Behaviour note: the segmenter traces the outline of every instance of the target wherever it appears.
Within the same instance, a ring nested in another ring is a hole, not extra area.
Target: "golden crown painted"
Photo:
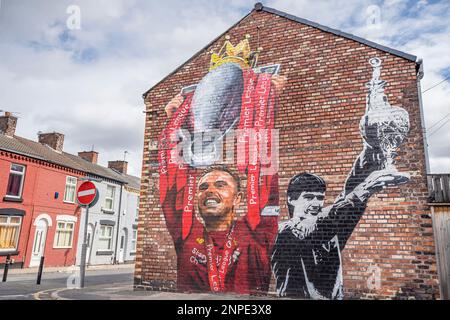
[[[210,71],[225,63],[236,63],[241,66],[242,69],[244,69],[256,66],[257,60],[259,54],[262,49],[260,48],[256,51],[251,51],[248,39],[250,39],[250,35],[247,34],[244,39],[235,46],[229,41],[230,39],[229,35],[225,36],[225,41],[218,53],[212,52],[210,66]]]

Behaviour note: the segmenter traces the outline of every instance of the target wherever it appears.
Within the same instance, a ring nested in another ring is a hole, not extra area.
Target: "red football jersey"
[[[237,220],[233,235],[234,249],[225,280],[225,291],[242,294],[267,293],[269,287],[271,276],[270,256],[273,248],[275,238],[277,234],[279,207],[267,205],[264,210],[259,223],[255,230],[251,230],[246,217]],[[178,268],[177,281],[178,290],[188,292],[211,292],[208,276],[204,231],[204,225],[195,218],[189,235],[183,241],[181,235],[181,222],[182,212],[175,209],[176,192],[169,192],[164,202],[163,209],[168,229],[174,241],[177,257]],[[208,233],[215,247],[217,268],[219,266],[224,246],[229,230],[221,232],[212,232]]]

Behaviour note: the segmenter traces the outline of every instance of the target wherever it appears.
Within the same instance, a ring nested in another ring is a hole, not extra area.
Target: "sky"
[[[59,132],[65,134],[64,151],[72,153],[94,149],[99,152],[99,163],[106,166],[108,161],[126,159],[129,163],[129,174],[140,176],[141,172],[145,114],[142,94],[211,41],[238,21],[253,8],[255,1],[233,0],[182,0],[0,0],[0,109],[14,112],[19,119],[16,134],[36,141],[38,132]],[[450,80],[442,81],[450,75],[450,1],[364,0],[266,0],[265,5],[423,58],[425,75],[421,83],[422,91],[442,83],[423,93],[425,127],[428,138],[428,149],[432,173],[450,173]]]

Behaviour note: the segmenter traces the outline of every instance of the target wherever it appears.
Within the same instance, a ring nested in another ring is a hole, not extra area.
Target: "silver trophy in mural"
[[[193,167],[210,166],[222,156],[222,140],[229,131],[237,126],[240,118],[244,85],[243,73],[245,69],[255,67],[260,50],[254,51],[250,50],[249,40],[250,36],[246,34],[246,38],[234,46],[230,41],[230,37],[226,35],[226,41],[217,53],[212,52],[210,67],[209,71],[195,88],[195,92],[192,99],[193,131],[190,146],[187,151],[183,153],[184,160]]]
[[[369,91],[366,102],[366,114],[362,118],[360,124],[360,130],[363,138],[369,147],[380,150],[385,169],[389,171],[397,171],[394,164],[394,160],[397,154],[397,150],[404,141],[410,129],[410,125],[408,112],[403,108],[395,106],[391,106],[384,91],[387,82],[380,79],[382,62],[380,58],[375,57],[368,60],[373,69],[372,79],[367,84]]]
[[[243,72],[239,65],[232,63],[226,63],[209,72],[200,82],[196,88],[192,103],[192,112],[194,119],[194,133],[190,148],[185,161],[195,167],[200,166],[207,166],[212,164],[220,158],[222,149],[219,143],[227,133],[230,130],[236,126],[240,118],[243,87]]]

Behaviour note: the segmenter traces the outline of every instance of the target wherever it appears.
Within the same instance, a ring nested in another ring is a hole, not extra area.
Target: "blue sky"
[[[144,125],[142,93],[235,23],[253,8],[255,1],[233,0],[221,1],[195,0],[191,1],[123,0],[0,0],[0,110],[18,111],[19,120],[17,134],[35,140],[37,131],[57,131],[66,134],[65,150],[74,153],[94,147],[100,153],[99,162],[104,165],[110,160],[122,159],[125,149],[129,152],[128,157],[130,174],[140,175]],[[392,0],[376,1],[357,0],[337,1],[270,0],[262,2],[266,5],[327,26],[339,29],[423,58],[425,70],[422,88],[426,89],[450,76],[450,1],[423,1]],[[450,112],[450,84],[446,82],[423,94],[426,128],[430,127]],[[429,152],[432,172],[450,172],[450,121],[429,138]],[[68,30],[67,21],[72,15],[66,11],[70,5],[77,5],[80,10],[80,29]],[[432,128],[438,128],[445,120]]]

